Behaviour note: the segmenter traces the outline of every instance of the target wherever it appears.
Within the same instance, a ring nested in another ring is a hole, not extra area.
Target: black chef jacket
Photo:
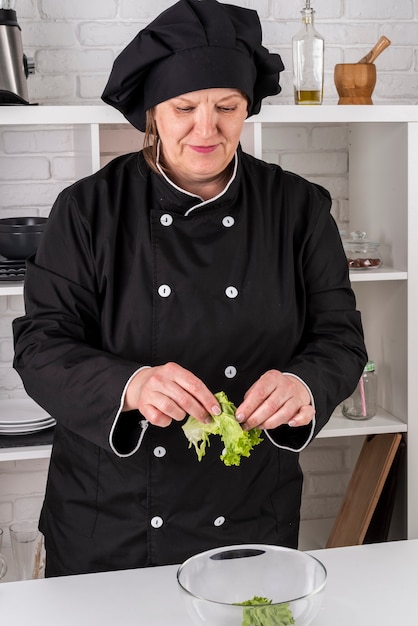
[[[335,223],[330,214],[330,196],[325,190],[293,174],[237,151],[234,175],[223,193],[208,202],[182,190],[148,168],[141,152],[117,158],[100,171],[63,191],[55,203],[36,257],[28,260],[25,287],[26,315],[14,321],[15,365],[29,394],[57,420],[41,526],[46,539],[49,576],[180,562],[200,550],[236,543],[257,542],[297,546],[302,479],[297,454],[324,425],[337,404],[350,394],[359,378],[366,359],[360,319],[349,280],[347,262]],[[272,367],[298,376],[311,388],[317,415],[312,426],[294,428],[283,426],[265,434],[261,444],[237,467],[225,467],[219,459],[222,449],[215,437],[200,463],[177,422],[166,428],[151,426],[142,432],[143,420],[137,411],[120,413],[126,381],[141,367],[161,364],[174,360],[200,377],[213,392],[224,391],[235,404],[241,403],[246,389]]]

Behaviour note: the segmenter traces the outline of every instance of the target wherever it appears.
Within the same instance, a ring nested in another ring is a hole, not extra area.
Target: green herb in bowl
[[[243,606],[243,619],[242,626],[289,626],[295,623],[293,616],[288,603],[277,604],[273,605],[270,599],[263,597],[255,596],[251,599],[237,604]],[[245,608],[250,606],[251,609]]]

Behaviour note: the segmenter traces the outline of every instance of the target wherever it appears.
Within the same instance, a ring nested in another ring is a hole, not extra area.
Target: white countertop
[[[181,603],[176,580],[177,566],[160,567],[31,581],[2,583],[0,587],[0,620],[6,626],[161,626],[191,626],[190,621]],[[417,623],[418,539],[362,546],[311,551],[327,567],[328,577],[324,603],[320,613],[311,626],[411,626]]]

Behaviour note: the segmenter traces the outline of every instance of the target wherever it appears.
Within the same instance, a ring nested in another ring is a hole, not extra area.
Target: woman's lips
[[[216,150],[217,146],[216,145],[206,146],[195,145],[191,145],[190,148],[194,151],[199,153],[204,154],[210,153]]]

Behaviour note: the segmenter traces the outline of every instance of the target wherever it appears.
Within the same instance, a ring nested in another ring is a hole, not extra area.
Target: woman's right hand
[[[137,410],[152,424],[162,427],[168,426],[173,420],[181,421],[189,414],[202,422],[210,421],[210,414],[220,414],[220,407],[216,398],[201,380],[188,370],[173,362],[169,362],[164,365],[141,369],[130,381],[126,390],[124,402],[123,411]]]

